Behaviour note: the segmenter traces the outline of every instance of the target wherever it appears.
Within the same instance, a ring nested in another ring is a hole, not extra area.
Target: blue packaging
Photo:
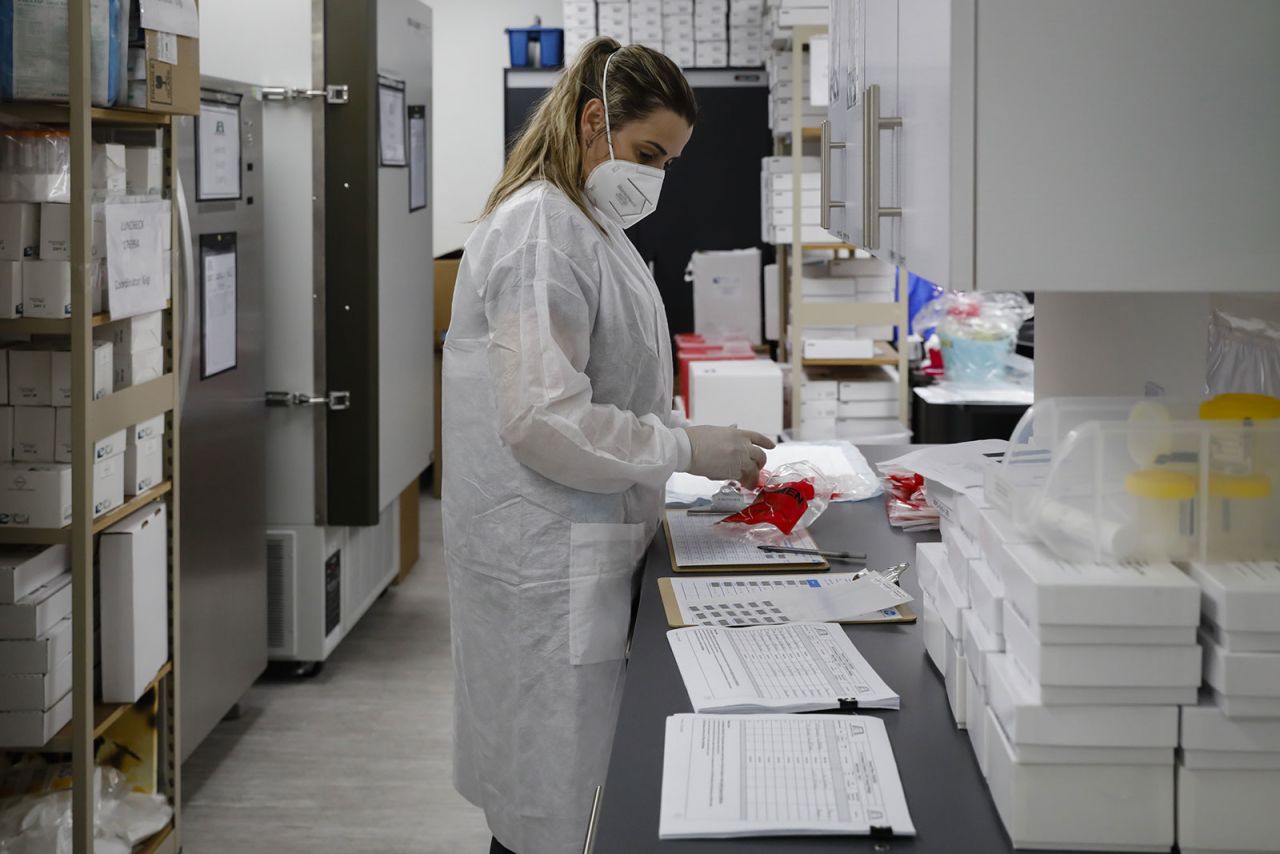
[[[100,75],[106,74],[106,100],[93,99],[96,106],[114,106],[120,99],[127,48],[126,34],[127,16],[122,14],[121,0],[102,0],[106,3],[108,20],[105,56],[93,64],[95,91],[101,84]],[[0,0],[0,99],[16,100],[14,78],[15,56],[15,21],[19,18],[14,6],[21,6],[21,0]],[[49,100],[67,100],[67,92],[51,93]],[[68,0],[62,0],[63,24],[65,29],[65,16]],[[63,52],[63,68],[69,68],[69,61]],[[52,85],[62,82],[61,91],[67,87],[65,81],[54,81]],[[41,4],[46,10],[55,4]]]

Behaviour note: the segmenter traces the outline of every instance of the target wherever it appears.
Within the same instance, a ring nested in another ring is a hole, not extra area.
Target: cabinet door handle
[[[864,135],[863,156],[863,248],[871,250],[880,248],[880,217],[901,217],[901,208],[882,208],[880,204],[881,165],[880,148],[880,131],[902,128],[902,117],[880,117],[880,85],[874,84],[866,89],[863,101],[863,131]]]
[[[830,136],[830,121],[824,120],[821,124],[821,140],[820,163],[821,167],[820,196],[820,225],[825,231],[830,229],[830,209],[835,208],[841,208],[845,207],[845,201],[831,199],[831,150],[836,149],[844,150],[847,144],[843,142],[832,142]],[[797,199],[796,204],[802,206],[802,199]]]

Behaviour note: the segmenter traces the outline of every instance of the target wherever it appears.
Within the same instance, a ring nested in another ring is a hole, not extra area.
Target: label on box
[[[155,39],[155,52],[153,57],[154,61],[171,65],[177,65],[178,59],[177,36],[171,33],[157,32]]]
[[[158,30],[165,34],[175,34],[195,38],[199,38],[199,18],[195,0],[140,0],[139,7],[140,16],[139,21],[141,27],[150,30]]]

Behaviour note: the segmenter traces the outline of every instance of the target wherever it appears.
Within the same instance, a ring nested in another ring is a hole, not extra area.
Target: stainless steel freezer
[[[243,696],[267,664],[267,604],[265,479],[264,288],[262,105],[246,85],[206,77],[202,82],[202,115],[176,119],[182,197],[178,199],[180,275],[174,286],[184,288],[184,364],[180,366],[182,491],[180,496],[182,596],[180,702],[184,760]]]

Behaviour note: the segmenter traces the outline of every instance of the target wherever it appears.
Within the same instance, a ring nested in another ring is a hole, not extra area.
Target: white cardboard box
[[[72,694],[69,692],[49,711],[0,713],[0,747],[18,748],[25,747],[36,747],[44,745],[60,730],[70,722],[72,714]]]
[[[695,424],[737,425],[742,429],[756,431],[772,438],[780,435],[783,426],[782,399],[782,370],[773,360],[755,360],[694,362],[690,365],[689,376],[690,385],[689,394],[690,417]]]
[[[71,261],[70,204],[44,203],[40,207],[39,259],[49,261]],[[94,203],[92,209],[90,257],[96,259],[106,259],[105,209],[102,203]]]
[[[56,664],[71,654],[73,643],[72,619],[68,617],[60,621],[39,638],[27,640],[0,640],[0,673],[8,674],[27,673],[50,673]]]
[[[969,599],[976,616],[987,631],[997,638],[1003,638],[1003,613],[1004,591],[1002,585],[986,561],[980,558],[969,563]]]
[[[94,462],[94,478],[93,495],[94,517],[96,518],[120,506],[124,500],[124,467],[122,457],[118,456]]]
[[[897,371],[884,365],[858,369],[860,375],[855,379],[845,379],[840,382],[838,394],[841,402],[866,401],[897,401],[899,396]]]
[[[143,493],[159,484],[163,479],[163,437],[156,436],[139,442],[130,442],[125,453],[124,462],[124,490],[126,496],[135,496]]]
[[[1241,854],[1245,852],[1275,852],[1280,838],[1280,811],[1275,807],[1280,801],[1280,770],[1192,769],[1180,764],[1177,770],[1177,805],[1179,850],[1184,854]]]
[[[988,660],[990,656],[1004,651],[1003,637],[994,635],[986,629],[977,615],[972,609],[967,609],[962,614],[964,654],[979,686],[985,689],[989,683]]]
[[[803,441],[814,441],[833,440],[837,438],[837,422],[835,418],[813,418],[806,420],[802,420],[796,437]]]
[[[873,358],[876,354],[876,343],[873,339],[815,338],[805,337],[804,344],[804,359],[854,359]]]
[[[156,311],[109,323],[94,330],[95,340],[109,343],[123,355],[131,354],[164,347],[163,328],[163,312]]]
[[[13,418],[13,456],[16,461],[33,463],[54,462],[56,453],[55,431],[56,427],[55,409],[51,407],[24,407],[14,407]]]
[[[982,555],[977,545],[963,530],[958,523],[958,492],[953,499],[951,515],[940,520],[940,527],[943,540],[948,550],[948,557],[955,572],[957,581],[964,584],[967,591],[969,584],[969,565],[971,561],[979,559]]]
[[[1031,629],[1011,606],[1006,603],[1004,619],[1006,648],[1033,680],[1043,686],[1115,688],[1128,687],[1168,688],[1173,687],[1199,688],[1201,652],[1196,645],[1042,645]],[[1277,693],[1280,694],[1280,678],[1277,678]]]
[[[985,495],[981,486],[976,486],[960,492],[956,499],[956,518],[962,531],[977,545],[981,531],[981,510],[986,507]]]
[[[1235,696],[1228,696],[1214,690],[1214,697],[1215,701],[1227,716],[1233,719],[1269,719],[1280,718],[1280,698]]]
[[[988,701],[1010,740],[1020,746],[1162,749],[1172,750],[1179,743],[1179,711],[1177,706],[1131,706],[1045,705],[1037,688],[1006,654],[992,654],[987,659]]]
[[[700,67],[728,67],[728,49],[726,41],[710,41],[700,40],[695,43],[695,66]],[[709,31],[699,28],[699,37]]]
[[[11,462],[13,458],[14,436],[13,432],[15,407],[4,405],[0,407],[0,462]]]
[[[970,723],[966,727],[975,756],[984,778],[987,774],[988,761],[987,754],[985,715],[985,692],[978,684],[971,662],[967,669],[965,695],[966,699],[966,721]]]
[[[821,402],[838,402],[838,381],[817,369],[809,369],[801,373],[800,386],[800,396],[802,403]],[[830,417],[836,417],[834,408]]]
[[[967,702],[967,676],[968,668],[960,639],[948,632],[946,638],[946,668],[944,674],[944,680],[949,704],[957,728],[964,729],[967,724],[966,718]]]
[[[1110,851],[1168,851],[1174,843],[1174,770],[1172,762],[1166,765],[1041,764],[1021,762],[994,714],[988,710],[986,718],[989,768],[988,781],[998,811],[1015,848],[1036,848],[1095,849]]]
[[[936,596],[937,579],[946,560],[945,546],[940,543],[918,543],[916,549],[916,569],[922,591]]]
[[[71,410],[67,408],[59,408],[56,413],[55,434],[55,462],[68,463],[73,461],[72,424]],[[93,457],[95,461],[106,459],[124,454],[126,447],[127,430],[123,430],[95,442]]]
[[[801,400],[801,421],[818,420],[830,420],[833,424],[837,416],[838,403],[833,400]]]
[[[755,344],[762,343],[760,305],[761,283],[761,254],[758,248],[718,252],[695,252],[690,262],[693,286],[694,320],[695,332],[707,334],[739,333]]]
[[[52,707],[72,689],[72,656],[68,653],[47,673],[0,674],[0,712],[31,711],[44,711]]]
[[[28,260],[23,263],[23,315],[27,317],[58,319],[69,317],[71,313],[71,270],[69,261]]]
[[[125,150],[126,182],[126,192],[130,195],[158,195],[162,193],[164,185],[163,176],[163,158],[161,149],[153,146],[128,146]]]
[[[110,194],[124,194],[127,189],[126,147],[118,144],[94,144],[92,152],[92,171],[93,189]]]
[[[73,398],[72,373],[72,353],[68,350],[53,350],[51,360],[51,394],[52,404],[57,407],[71,407]],[[114,358],[114,352],[110,342],[94,341],[93,399],[98,400],[112,393]]]
[[[35,464],[7,463],[0,466],[0,527],[24,527],[63,528],[72,520],[71,467],[65,464]]]
[[[121,352],[121,358],[114,361],[114,391],[120,391],[156,379],[163,375],[164,363],[164,348],[154,348],[153,349],[127,354]]]
[[[886,401],[839,401],[839,418],[895,418],[898,414],[898,401],[894,400]]]
[[[924,591],[922,598],[923,607],[921,611],[920,617],[923,622],[923,630],[922,634],[927,654],[939,674],[944,677],[947,665],[948,649],[946,643],[947,631],[936,608],[936,602],[930,593]]]
[[[1224,631],[1205,616],[1201,629],[1219,645],[1230,652],[1280,652],[1280,631],[1266,632],[1240,631]]]
[[[40,208],[39,204],[10,202],[0,204],[0,261],[17,261],[37,257],[40,244]]]
[[[955,638],[961,637],[963,632],[962,613],[968,606],[967,600],[961,590],[955,583],[944,567],[939,567],[934,590],[935,606],[948,633]]]
[[[158,415],[135,425],[128,431],[127,440],[130,442],[139,442],[157,436],[162,436],[165,432],[165,415]]]
[[[0,605],[0,640],[31,640],[44,636],[56,625],[71,614],[72,603],[71,575],[68,571],[31,592],[16,603]]]
[[[1202,592],[1202,608],[1204,615],[1221,629],[1228,631],[1280,632],[1280,562],[1271,561],[1211,564],[1196,562],[1190,563],[1190,575],[1200,585]]]
[[[1232,751],[1251,754],[1262,753],[1280,753],[1280,719],[1241,720],[1228,717],[1216,703],[1212,694],[1207,692],[1201,695],[1198,705],[1182,707],[1180,743],[1184,749],[1207,751]]]
[[[1202,632],[1200,641],[1204,651],[1203,662],[1204,680],[1221,694],[1231,697],[1280,699],[1280,654],[1228,652],[1213,641],[1211,637]]]
[[[20,261],[0,261],[0,318],[15,319],[23,316],[23,271],[24,263]]]
[[[132,514],[103,532],[99,545],[102,612],[102,693],[104,702],[132,703],[141,695],[169,656],[167,617],[167,511],[164,502],[157,502]]]
[[[1007,545],[1026,544],[1039,542],[1035,535],[1016,526],[1012,519],[996,508],[988,506],[980,509],[980,530],[978,540],[980,549],[990,564],[992,555]],[[996,568],[993,563],[992,568]]]
[[[0,546],[0,604],[11,604],[23,598],[41,586],[68,571],[71,565],[67,545],[55,545],[46,547],[36,546]]]
[[[1171,563],[1140,563],[1106,564],[1087,562],[1070,563],[1059,559],[1045,548],[1034,545],[1010,545],[987,559],[1000,574],[1008,598],[1033,627],[1042,624],[1081,626],[1179,626],[1198,625],[1200,616],[1200,587]]]

